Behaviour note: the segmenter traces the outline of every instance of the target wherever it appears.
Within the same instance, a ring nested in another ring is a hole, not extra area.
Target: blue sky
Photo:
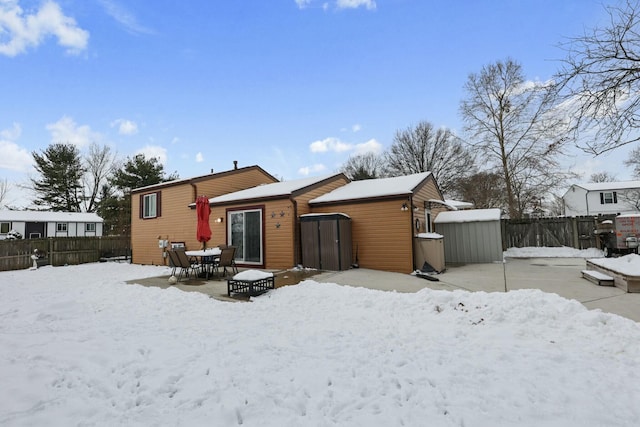
[[[587,28],[608,22],[602,0],[458,0],[436,2],[420,0],[306,0],[193,1],[143,0],[0,0],[0,94],[0,178],[19,185],[33,175],[31,152],[44,150],[50,143],[71,142],[84,151],[91,142],[111,145],[121,158],[141,153],[159,157],[168,173],[176,171],[182,178],[231,169],[235,159],[242,166],[257,164],[281,179],[289,180],[336,171],[351,154],[389,148],[396,131],[426,120],[462,133],[459,106],[467,76],[487,64],[510,57],[520,61],[528,79],[548,80],[557,69],[563,54],[558,45],[568,37],[581,34]],[[578,155],[570,161],[584,173],[607,170],[626,180],[632,176],[610,159],[624,156],[629,149],[624,149],[596,159]],[[8,198],[20,205],[19,189],[13,187]]]

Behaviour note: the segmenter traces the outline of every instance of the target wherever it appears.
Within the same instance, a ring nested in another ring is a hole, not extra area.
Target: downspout
[[[192,201],[195,202],[197,198],[197,185],[193,183],[190,183],[191,186],[193,190],[192,195]]]
[[[589,211],[588,196],[589,192],[588,189],[585,193],[585,197],[586,211],[586,215],[589,216]]]
[[[410,223],[411,231],[410,235],[411,243],[411,264],[413,267],[413,271],[417,270],[415,263],[415,252],[416,248],[415,247],[414,228],[415,220],[414,215],[413,202],[413,198],[411,195],[409,198],[409,209],[411,213],[410,217],[411,219]]]
[[[300,223],[298,215],[298,210],[297,201],[292,197],[289,198],[293,206],[294,224],[293,230],[294,256],[294,267],[301,264],[301,244],[299,232]]]

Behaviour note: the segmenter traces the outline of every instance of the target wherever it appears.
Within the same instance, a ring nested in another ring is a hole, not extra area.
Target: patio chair
[[[227,268],[228,266],[235,275],[239,272],[235,263],[235,255],[236,247],[230,246],[225,248],[221,249],[220,257],[217,264],[215,265],[216,273],[217,275],[219,272],[219,268],[222,267],[223,269],[223,276],[227,276]]]
[[[190,272],[195,272],[197,277],[197,272],[200,267],[196,262],[191,261],[184,251],[180,250],[172,251],[176,260],[176,265],[181,268],[178,277],[178,281],[180,281],[184,274],[186,277],[190,277]]]

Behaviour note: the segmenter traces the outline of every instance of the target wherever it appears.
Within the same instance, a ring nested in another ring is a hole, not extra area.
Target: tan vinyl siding
[[[197,182],[193,184],[198,195],[204,195],[210,198],[216,197],[225,194],[250,188],[262,184],[277,182],[272,178],[265,174],[259,169],[251,169],[241,173],[233,174],[227,174],[210,180]]]
[[[157,246],[159,238],[170,242],[185,242],[188,249],[199,249],[202,245],[196,238],[196,216],[195,209],[190,208],[189,204],[194,203],[197,195],[204,195],[210,198],[262,184],[274,182],[274,178],[264,173],[260,168],[247,168],[213,175],[209,178],[192,181],[182,181],[174,185],[168,184],[159,188],[152,188],[147,191],[133,192],[132,197],[132,220],[131,235],[133,262],[139,264],[167,265],[168,261],[163,256],[163,250]],[[140,196],[148,193],[160,192],[161,216],[156,218],[148,219],[139,218],[140,206]],[[224,242],[225,223],[215,223],[215,217],[213,211],[210,217],[210,224],[212,231],[212,239],[206,246],[214,246]]]
[[[311,212],[311,208],[308,203],[311,200],[315,198],[330,192],[348,183],[348,181],[345,176],[340,176],[339,178],[325,184],[312,189],[302,194],[296,196],[295,198],[298,208],[298,216],[310,213]]]
[[[313,213],[325,213],[340,212],[349,215],[352,219],[352,244],[354,261],[357,247],[358,253],[358,260],[360,267],[365,268],[395,272],[406,273],[413,271],[412,244],[412,217],[410,211],[401,211],[402,204],[407,199],[391,199],[389,200],[344,204],[335,204],[313,207]]]
[[[338,212],[348,214],[352,219],[352,232],[354,261],[357,248],[359,266],[365,268],[404,273],[410,273],[414,270],[413,259],[413,237],[414,233],[425,231],[425,202],[430,199],[442,200],[442,196],[433,177],[429,176],[410,198],[402,197],[390,199],[373,199],[366,201],[350,202],[312,206],[312,213],[329,213]],[[409,210],[405,211],[401,210],[403,202],[408,204]],[[432,210],[433,219],[440,208],[435,206]],[[419,230],[415,229],[415,218],[420,220]],[[418,207],[416,211],[412,210],[412,206]]]
[[[296,195],[292,200],[288,197],[283,197],[278,199],[249,201],[241,203],[212,207],[212,219],[213,245],[228,243],[228,232],[226,226],[228,211],[259,207],[264,208],[263,216],[264,244],[264,269],[284,269],[291,268],[300,263],[299,226],[299,216],[310,212],[308,201],[343,185],[349,182],[342,176],[323,184],[312,187],[308,190]],[[225,218],[222,224],[213,222],[216,218]]]
[[[426,232],[425,215],[425,203],[429,200],[443,200],[442,196],[436,185],[433,176],[429,176],[422,186],[416,189],[413,196],[413,205],[417,207],[417,211],[413,212],[414,219],[420,219],[420,227],[417,231],[418,233],[422,233]],[[431,206],[431,212],[432,222],[439,212],[446,210],[444,206],[435,204]]]

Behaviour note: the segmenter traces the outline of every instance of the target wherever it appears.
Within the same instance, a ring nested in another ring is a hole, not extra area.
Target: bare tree
[[[616,181],[616,176],[611,174],[610,173],[605,171],[600,171],[602,172],[596,172],[591,174],[589,182],[593,183],[614,182]]]
[[[94,143],[89,146],[88,152],[84,158],[84,165],[85,171],[83,177],[84,193],[83,202],[85,212],[96,212],[100,200],[99,196],[102,188],[107,182],[107,179],[112,175],[116,168],[116,155],[109,146],[102,146]]]
[[[371,152],[366,153],[349,157],[346,163],[341,167],[341,171],[352,180],[359,180],[379,178],[384,175],[385,166],[383,157]]]
[[[573,130],[581,148],[596,155],[639,140],[640,114],[640,29],[639,2],[627,0],[622,7],[611,6],[606,8],[610,19],[608,26],[589,30],[582,35],[571,39],[561,46],[567,51],[567,56],[557,76],[559,86],[563,87],[566,97],[564,104],[573,120]]]
[[[466,202],[472,202],[477,209],[494,208],[505,208],[504,187],[504,181],[500,175],[492,172],[480,172],[469,176],[461,178],[456,182],[455,189],[455,196]]]
[[[475,158],[460,139],[448,129],[444,128],[434,129],[433,125],[426,121],[421,121],[417,126],[396,132],[393,143],[386,155],[387,170],[389,175],[396,176],[431,171],[434,176],[442,192],[447,193],[453,189],[457,180],[470,174],[475,171]]]
[[[461,103],[461,112],[471,146],[479,150],[487,163],[504,181],[509,215],[513,218],[521,217],[524,211],[567,177],[567,173],[561,171],[558,158],[562,153],[565,141],[563,120],[554,110],[554,92],[551,83],[525,81],[520,64],[511,59],[484,66],[479,73],[471,73],[465,86],[467,97]]]
[[[6,178],[0,180],[0,205],[5,205],[7,202],[8,204],[7,197],[10,190],[11,186]]]
[[[640,147],[633,149],[629,155],[629,158],[624,161],[625,166],[633,168],[633,173],[636,178],[640,178]]]

